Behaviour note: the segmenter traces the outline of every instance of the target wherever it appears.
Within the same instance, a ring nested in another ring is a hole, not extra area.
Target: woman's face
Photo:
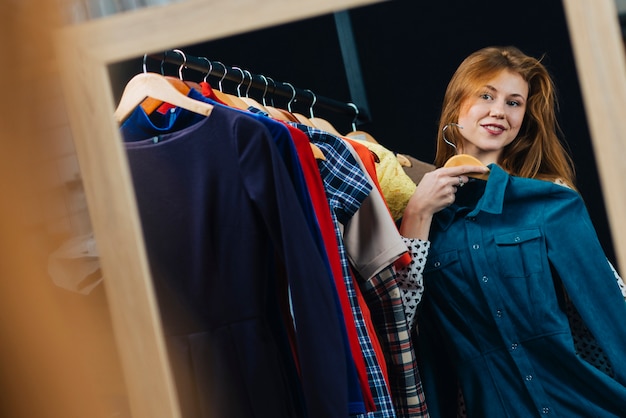
[[[459,131],[462,136],[459,152],[469,154],[476,157],[485,164],[497,163],[504,147],[511,143],[517,137],[525,114],[529,88],[527,82],[517,73],[507,70],[503,70],[494,77],[488,81],[476,95],[468,97],[461,105],[458,124],[463,127]]]

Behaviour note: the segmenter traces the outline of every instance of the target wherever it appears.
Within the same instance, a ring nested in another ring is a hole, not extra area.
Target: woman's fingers
[[[489,172],[489,168],[485,166],[465,165],[460,166],[450,167],[445,167],[435,170],[435,171],[439,170],[443,173],[450,176],[457,176],[464,175],[466,176],[473,173],[480,174],[484,174]]]

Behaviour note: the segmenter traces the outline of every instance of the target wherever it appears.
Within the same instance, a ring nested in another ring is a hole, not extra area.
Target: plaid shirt
[[[377,410],[365,415],[369,418],[395,418],[396,414],[387,385],[369,335],[358,301],[352,278],[352,272],[343,241],[341,224],[346,224],[359,208],[361,204],[371,191],[372,186],[350,151],[340,139],[324,131],[299,124],[294,125],[307,134],[312,142],[322,150],[326,157],[326,161],[318,161],[319,168],[331,209],[331,213],[338,241],[343,274],[362,351],[365,361],[369,383]]]
[[[368,280],[360,280],[360,286],[378,330],[379,337],[384,347],[388,368],[390,388],[398,417],[429,417],[418,369],[410,332],[405,315],[403,302],[393,266],[389,266]],[[413,262],[406,269],[411,270]]]
[[[410,330],[403,303],[403,295],[417,293],[421,295],[423,288],[415,285],[415,289],[401,289],[401,281],[423,270],[425,263],[425,255],[420,242],[402,237],[397,232],[391,216],[388,225],[404,245],[405,251],[409,248],[410,263],[396,272],[390,263],[375,274],[358,271],[358,284],[370,313],[380,343],[384,352],[389,387],[398,417],[416,418],[429,416],[420,379]],[[385,225],[385,218],[378,221],[370,220],[378,224],[371,227],[376,229]],[[379,199],[382,205],[385,199],[381,193]],[[365,165],[359,160],[360,164],[367,173]],[[376,201],[375,196],[370,195],[371,201]],[[371,193],[378,193],[375,187]]]

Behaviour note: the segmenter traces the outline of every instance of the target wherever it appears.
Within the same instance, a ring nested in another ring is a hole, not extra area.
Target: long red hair
[[[508,70],[519,74],[528,82],[529,88],[526,112],[519,134],[512,143],[505,147],[498,164],[512,175],[554,181],[561,180],[569,186],[574,187],[575,176],[573,162],[559,137],[561,133],[556,117],[556,109],[558,105],[554,83],[544,65],[538,60],[525,54],[515,47],[488,47],[477,51],[470,55],[460,64],[449,83],[444,97],[439,125],[435,163],[439,167],[443,166],[448,159],[456,153],[454,148],[444,142],[443,128],[449,124],[444,136],[451,142],[458,143],[460,132],[454,125],[450,125],[458,120],[461,107],[501,71]]]

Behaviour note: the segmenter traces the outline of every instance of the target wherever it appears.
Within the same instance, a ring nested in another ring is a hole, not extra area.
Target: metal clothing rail
[[[347,103],[317,95],[310,90],[295,87],[288,83],[276,81],[264,75],[252,74],[248,70],[229,66],[217,61],[211,61],[206,58],[187,55],[176,50],[170,50],[162,53],[146,55],[148,57],[160,61],[162,65],[166,63],[177,65],[181,68],[193,69],[207,76],[217,77],[220,81],[226,80],[238,83],[238,89],[245,91],[241,94],[246,96],[249,89],[254,89],[263,93],[267,97],[282,97],[289,103],[297,103],[301,106],[305,105],[315,113],[315,109],[323,109],[346,116],[351,122],[356,124],[370,122],[369,115],[352,103]],[[144,71],[145,67],[145,56],[144,58]]]

